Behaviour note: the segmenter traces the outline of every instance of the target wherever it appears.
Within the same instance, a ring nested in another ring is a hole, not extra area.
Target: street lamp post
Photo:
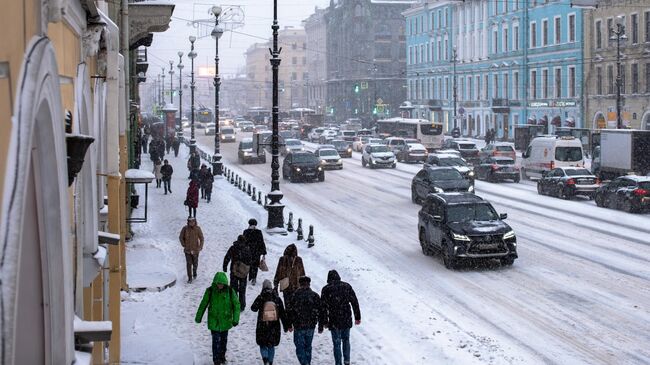
[[[281,60],[279,56],[280,52],[278,48],[278,32],[279,28],[277,16],[277,0],[274,1],[272,32],[273,36],[273,47],[271,51],[271,56],[270,63],[272,67],[272,80],[273,84],[272,99],[272,134],[271,147],[272,151],[271,174],[271,190],[268,196],[271,202],[266,206],[268,213],[267,229],[281,231],[284,229],[284,223],[283,212],[284,206],[281,202],[283,195],[279,187],[279,135],[278,131],[279,113],[279,86],[278,77]]]
[[[454,45],[452,54],[453,58],[452,60],[453,64],[453,121],[454,129],[458,128],[457,127],[457,115],[456,117],[457,109],[457,92],[456,73],[457,53],[457,49]]]
[[[215,94],[215,108],[214,106],[215,124],[214,151],[212,166],[213,164],[213,175],[222,175],[222,161],[221,163],[222,156],[220,153],[220,136],[219,113],[219,93],[220,87],[219,64],[219,39],[223,34],[223,30],[219,25],[219,16],[222,10],[220,6],[212,6],[212,12],[215,17],[215,25],[211,33],[215,40],[215,74],[213,84],[214,82]]]
[[[165,100],[164,96],[165,90],[165,85],[164,81],[165,75],[165,69],[166,68],[162,67],[162,71],[161,78],[162,79],[161,84],[161,104],[164,108]]]
[[[178,138],[182,140],[183,134],[182,117],[183,119],[182,102],[182,96],[183,90],[182,92],[183,87],[182,82],[182,71],[184,67],[183,63],[182,65],[182,60],[183,52],[180,51],[178,52],[179,60],[177,67],[179,71],[179,125],[180,123],[178,130]]]
[[[191,49],[187,56],[191,59],[191,81],[190,85],[191,93],[191,124],[190,147],[190,152],[193,153],[196,151],[195,128],[195,117],[194,94],[195,89],[194,72],[194,60],[198,54],[194,50],[194,43],[196,40],[196,36],[190,36],[189,39],[191,43]]]
[[[168,73],[170,74],[170,104],[173,104],[173,76],[175,72],[174,73],[173,66],[173,61],[169,60],[170,69]]]
[[[623,23],[623,18],[618,15],[615,29],[613,28],[609,30],[614,34],[610,39],[612,40],[616,40],[617,46],[617,72],[616,83],[617,89],[616,102],[617,124],[617,129],[622,129],[623,127],[622,114],[621,116],[622,108],[622,99],[621,90],[622,86],[621,63],[621,52],[620,45],[621,41],[625,41],[627,37],[625,33],[625,26]]]

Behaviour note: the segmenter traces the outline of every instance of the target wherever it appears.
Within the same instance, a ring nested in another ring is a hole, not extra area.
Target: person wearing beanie
[[[247,276],[250,270],[251,256],[249,247],[243,235],[239,235],[237,241],[233,242],[232,246],[228,250],[224,258],[223,265],[223,271],[228,272],[228,266],[230,263],[230,279],[231,285],[236,292],[238,293],[241,306],[241,311],[244,311],[246,304],[246,294]]]
[[[249,278],[248,278],[252,285],[256,284],[257,275],[261,260],[264,260],[267,253],[264,238],[261,230],[257,229],[257,221],[253,218],[248,221],[249,227],[244,230],[243,234],[251,250],[252,259],[250,267]]]
[[[289,320],[291,324],[289,331],[293,331],[297,357],[300,365],[311,365],[312,344],[315,328],[318,324],[318,332],[322,334],[324,324],[326,320],[323,309],[321,299],[318,294],[310,288],[311,278],[302,275],[299,279],[299,287],[290,297],[288,307]]]
[[[349,337],[352,324],[352,312],[354,312],[355,325],[361,324],[361,315],[358,301],[355,293],[350,284],[342,281],[336,270],[330,270],[327,279],[327,285],[321,290],[321,299],[323,303],[324,315],[327,318],[325,326],[330,330],[333,344],[333,351],[336,365],[350,365],[350,344]]]
[[[286,333],[289,328],[289,324],[283,303],[276,291],[274,290],[272,282],[268,280],[264,280],[261,293],[255,299],[251,307],[251,311],[258,312],[256,330],[256,342],[260,348],[261,357],[264,365],[272,365],[274,359],[275,347],[279,345],[281,334],[281,325]]]
[[[283,292],[284,301],[286,306],[289,307],[290,303],[289,299],[294,292],[299,286],[299,278],[305,275],[305,271],[302,259],[298,254],[297,248],[295,244],[291,244],[286,247],[283,255],[279,260],[274,278],[274,285],[279,288],[279,290]]]

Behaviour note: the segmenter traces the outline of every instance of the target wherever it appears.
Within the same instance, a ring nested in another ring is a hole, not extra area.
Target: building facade
[[[249,84],[249,92],[246,99],[249,107],[261,107],[270,110],[271,106],[272,89],[271,80],[271,72],[269,60],[269,42],[263,43],[256,43],[250,46],[246,52],[246,74]]]
[[[499,138],[513,139],[515,126],[529,124],[546,125],[549,132],[560,126],[583,126],[582,110],[584,106],[582,95],[583,56],[582,33],[583,10],[571,7],[569,3],[554,1],[488,1],[458,2],[433,0],[426,2],[405,12],[408,42],[408,100],[414,105],[431,105],[413,110],[432,118],[431,113],[442,109],[442,120],[448,131],[456,126],[461,129],[463,135],[478,136],[484,135],[486,130],[495,129]]]
[[[306,81],[307,87],[307,107],[312,109],[318,114],[325,114],[327,85],[326,81],[327,73],[327,52],[325,15],[328,10],[316,8],[314,13],[303,22],[305,30],[307,47],[306,52],[308,81]]]
[[[406,57],[404,32],[405,24],[402,12],[417,1],[381,0],[332,0],[325,16],[326,23],[327,85],[327,111],[335,120],[340,121],[350,118],[358,118],[368,121],[379,118],[388,117],[395,114],[398,107],[406,98],[406,76],[404,72],[406,65]]]
[[[617,1],[604,0],[599,2],[599,8],[587,12],[584,26],[585,42],[585,59],[591,61],[586,63],[585,75],[586,127],[594,129],[617,128],[617,36],[612,32],[617,31],[617,23],[624,25],[624,34],[626,38],[620,40],[621,60],[621,85],[622,105],[621,116],[623,127],[629,128],[650,130],[650,3],[641,0]]]

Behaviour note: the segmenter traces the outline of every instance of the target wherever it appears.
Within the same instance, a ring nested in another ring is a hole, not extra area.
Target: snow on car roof
[[[443,153],[436,153],[432,155],[434,155],[439,158],[458,158],[460,157],[459,154]]]
[[[417,149],[427,149],[420,143],[407,143],[409,147]]]

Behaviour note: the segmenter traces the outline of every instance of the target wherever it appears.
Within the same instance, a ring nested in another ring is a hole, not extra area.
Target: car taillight
[[[633,193],[634,195],[639,196],[644,196],[648,194],[648,190],[639,188],[638,188],[633,191]]]
[[[601,180],[598,178],[596,178],[595,183],[595,184],[600,185],[601,184]]]
[[[491,166],[492,170],[495,171],[493,170],[498,170],[499,168],[499,166],[495,164],[494,164],[492,165]]]
[[[569,185],[575,185],[576,183],[575,179],[571,178],[569,179],[568,179],[566,184]]]
[[[555,167],[555,162],[553,161],[552,160],[550,164],[550,168],[552,171]]]

